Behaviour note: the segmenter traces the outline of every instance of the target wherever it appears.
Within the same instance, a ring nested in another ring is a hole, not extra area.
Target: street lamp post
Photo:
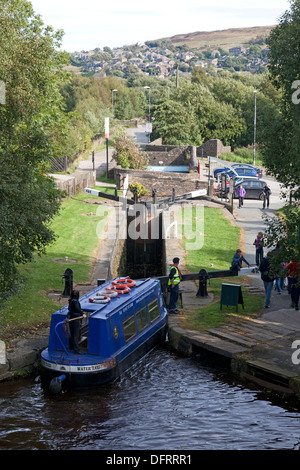
[[[112,115],[114,118],[114,92],[115,92],[119,91],[117,89],[113,89],[112,92]]]
[[[254,134],[253,151],[253,165],[255,165],[255,155],[256,137],[256,90],[254,90]]]
[[[150,127],[151,119],[150,104],[150,86],[144,86],[144,88],[149,90],[149,110],[148,119],[149,125]],[[148,137],[148,141],[150,144],[150,131]]]
[[[144,86],[145,89],[149,89],[149,115],[148,113],[149,119],[149,124],[151,120],[150,105],[150,86]]]

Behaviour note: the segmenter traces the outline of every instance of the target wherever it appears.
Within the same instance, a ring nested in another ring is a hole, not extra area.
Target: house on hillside
[[[238,54],[245,53],[246,49],[242,47],[234,47],[229,49],[229,53],[236,54]]]

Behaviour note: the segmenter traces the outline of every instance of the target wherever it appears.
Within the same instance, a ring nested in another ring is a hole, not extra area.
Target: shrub
[[[147,164],[147,159],[144,153],[140,150],[138,145],[131,138],[126,135],[123,130],[119,130],[115,138],[114,137],[113,145],[115,149],[113,157],[122,168],[137,169],[144,169]]]

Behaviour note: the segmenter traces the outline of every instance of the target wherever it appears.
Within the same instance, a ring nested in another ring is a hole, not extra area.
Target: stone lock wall
[[[124,180],[125,175],[128,175],[128,185],[137,182],[143,185],[148,190],[148,198],[152,198],[152,190],[155,189],[157,198],[171,197],[173,192],[173,187],[175,190],[175,194],[178,195],[197,190],[198,189],[207,189],[207,182],[199,181],[194,173],[187,174],[183,173],[154,172],[145,170],[131,170],[119,168],[114,168],[114,177],[119,184],[118,185],[119,189],[123,189],[122,183]],[[128,198],[132,197],[132,193],[128,192]]]
[[[208,156],[217,157],[223,153],[231,152],[231,146],[224,146],[222,142],[218,139],[212,139],[206,142],[201,146],[182,146],[162,145],[161,138],[145,146],[145,150],[147,155],[149,165],[159,165],[161,161],[163,165],[189,165],[192,170],[197,164],[197,158],[207,158]]]

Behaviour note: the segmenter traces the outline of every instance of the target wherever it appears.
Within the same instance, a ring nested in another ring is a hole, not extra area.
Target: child
[[[254,241],[253,245],[255,245],[256,249],[256,265],[259,266],[263,258],[263,249],[264,243],[263,234],[262,232],[258,232],[256,239]]]

